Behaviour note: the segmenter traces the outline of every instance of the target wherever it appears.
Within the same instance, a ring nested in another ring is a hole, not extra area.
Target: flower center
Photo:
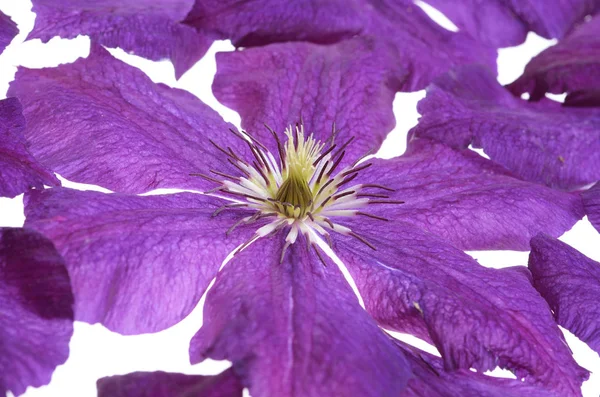
[[[215,170],[210,170],[217,178],[200,173],[190,174],[220,184],[210,192],[219,192],[234,202],[215,210],[215,216],[223,210],[240,208],[255,209],[255,214],[243,218],[233,226],[228,233],[241,224],[248,224],[267,217],[273,220],[257,230],[254,237],[239,249],[257,238],[265,236],[285,227],[289,227],[285,248],[294,243],[300,233],[305,235],[309,243],[314,244],[316,235],[321,235],[330,243],[329,232],[333,231],[352,236],[374,249],[373,245],[347,227],[336,222],[340,217],[365,216],[380,220],[388,219],[361,211],[365,207],[374,204],[399,204],[403,202],[390,200],[386,194],[368,192],[371,188],[390,192],[394,190],[377,184],[362,184],[349,186],[361,171],[369,167],[370,163],[359,164],[361,159],[335,173],[345,155],[345,149],[355,138],[349,139],[339,147],[333,143],[335,135],[334,127],[329,144],[316,140],[312,135],[306,136],[302,124],[285,130],[287,141],[282,144],[277,133],[268,127],[277,145],[279,161],[264,145],[251,135],[231,131],[249,146],[253,159],[242,159],[230,149],[226,150],[211,141],[216,147],[228,157],[228,161],[241,173],[238,177]]]

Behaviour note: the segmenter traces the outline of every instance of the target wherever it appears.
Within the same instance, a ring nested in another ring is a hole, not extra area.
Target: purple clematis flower
[[[469,33],[483,42],[496,47],[503,47],[519,45],[524,41],[528,32],[532,31],[546,38],[563,38],[576,24],[581,22],[587,15],[592,14],[600,10],[600,3],[596,0],[570,0],[549,2],[545,0],[489,0],[485,1],[471,0],[428,0],[427,2],[441,11],[461,29]]]
[[[42,189],[44,185],[57,186],[61,184],[54,174],[38,163],[29,152],[23,134],[25,127],[25,120],[22,114],[22,106],[16,98],[0,100],[0,151],[1,155],[0,160],[0,197],[14,197],[33,187]]]
[[[172,61],[178,78],[195,64],[206,52],[213,40],[206,35],[198,32],[194,29],[181,23],[193,6],[193,0],[104,0],[98,1],[76,0],[33,0],[33,10],[36,14],[35,26],[28,39],[40,38],[45,43],[55,36],[66,38],[73,38],[79,35],[89,35],[93,42],[110,47],[119,47],[134,54],[154,60],[168,59]]]
[[[600,263],[592,260],[568,245],[546,235],[540,234],[532,239],[531,244],[532,249],[529,259],[529,268],[533,275],[534,286],[547,301],[552,309],[557,322],[589,345],[596,352],[600,353],[600,307],[596,304],[600,296]]]
[[[231,369],[229,369],[216,376],[188,375],[175,373],[155,372],[138,372],[125,375],[102,378],[97,381],[98,397],[191,397],[195,396],[208,397],[242,397],[243,387]]]
[[[583,193],[583,199],[586,213],[591,224],[600,232],[600,183],[596,183],[593,187]]]
[[[415,333],[439,347],[446,370],[506,367],[527,381],[523,388],[538,387],[557,395],[577,396],[586,372],[575,364],[547,307],[523,271],[485,269],[436,233],[463,247],[522,247],[523,241],[543,228],[560,235],[584,214],[579,196],[520,181],[489,161],[424,140],[414,139],[406,155],[390,161],[358,163],[365,148],[375,146],[379,137],[367,133],[369,126],[387,129],[386,112],[379,109],[363,115],[360,107],[367,99],[389,106],[389,92],[377,86],[380,76],[366,78],[349,60],[338,64],[316,47],[290,43],[314,58],[314,67],[295,72],[307,84],[305,95],[286,91],[285,76],[275,75],[268,84],[260,79],[271,75],[267,56],[262,74],[255,72],[246,77],[256,96],[247,96],[240,81],[231,85],[241,92],[237,100],[255,101],[256,114],[268,115],[273,126],[285,125],[298,95],[308,104],[300,109],[307,126],[288,127],[285,134],[266,129],[270,141],[233,131],[211,110],[188,93],[154,84],[138,70],[112,58],[105,50],[94,46],[89,58],[54,69],[20,70],[10,92],[23,100],[28,126],[26,136],[39,160],[68,177],[127,193],[147,191],[157,187],[182,187],[212,194],[183,193],[142,197],[122,193],[108,194],[58,188],[29,192],[25,197],[26,225],[49,235],[66,259],[76,297],[76,318],[128,334],[158,331],[178,322],[190,312],[215,276],[217,280],[207,296],[204,326],[191,342],[190,355],[194,363],[208,357],[233,360],[235,372],[254,395],[400,395],[415,376],[410,357],[377,326]],[[320,249],[323,238],[347,264],[365,302],[366,312],[340,272]],[[466,211],[473,204],[488,206],[487,216],[496,227],[484,230],[476,219],[485,213]],[[328,88],[329,77],[339,76],[337,87],[344,87],[344,102],[337,90]],[[308,97],[320,104],[334,103],[326,112],[309,104]],[[219,272],[223,260],[233,251],[233,259]],[[332,122],[348,128],[330,132]],[[280,48],[271,45],[248,53]],[[274,113],[266,109],[276,102],[279,106]],[[379,179],[367,181],[368,172]]]
[[[1,54],[8,45],[9,45],[12,40],[18,33],[18,29],[15,23],[11,19],[11,18],[0,12],[0,52]]]
[[[467,148],[471,143],[474,147],[482,148],[491,159],[512,171],[523,179],[561,189],[572,190],[582,188],[600,179],[600,109],[590,108],[565,108],[559,103],[545,99],[534,104],[514,97],[496,82],[492,74],[482,68],[467,67],[439,78],[428,90],[426,98],[419,103],[418,109],[422,116],[418,124],[411,132],[412,136],[427,137],[439,140],[456,148]]]
[[[69,277],[62,259],[51,242],[36,232],[26,229],[0,228],[0,395],[5,396],[8,391],[18,396],[22,394],[28,386],[38,387],[48,383],[56,366],[66,362],[69,350],[68,344],[73,332],[73,296],[70,286]]]
[[[531,60],[521,77],[509,85],[509,89],[517,95],[527,92],[531,94],[530,99],[536,101],[544,97],[547,92],[558,94],[567,93],[564,105],[581,106],[600,106],[600,14],[581,25],[571,34],[554,46],[549,48]]]

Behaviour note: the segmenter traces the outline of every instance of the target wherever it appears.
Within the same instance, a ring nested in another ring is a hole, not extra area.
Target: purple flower
[[[33,0],[33,10],[36,14],[35,26],[28,39],[38,38],[45,42],[56,36],[67,38],[74,38],[81,34],[90,36],[93,42],[110,47],[119,47],[127,51],[152,60],[170,59],[174,65],[176,77],[178,78],[195,64],[204,54],[213,40],[206,35],[180,23],[191,9],[194,0],[109,0],[97,1],[75,0]]]
[[[97,383],[98,397],[190,397],[194,396],[211,397],[242,397],[243,387],[231,369],[215,376],[187,375],[174,373],[156,372],[138,372],[125,375],[108,377],[99,379]]]
[[[532,31],[546,38],[562,38],[578,23],[586,16],[600,10],[600,4],[595,0],[570,0],[549,2],[545,0],[523,0],[517,1],[495,0],[480,1],[476,0],[430,0],[426,2],[439,9],[460,28],[482,41],[496,47],[514,46],[522,43],[525,39],[528,32]]]
[[[529,259],[529,268],[533,275],[533,282],[535,287],[549,304],[559,325],[563,326],[589,345],[594,350],[600,354],[600,308],[597,304],[600,294],[600,263],[593,261],[565,243],[545,235],[540,234],[532,239],[531,244],[532,249]]]
[[[593,187],[583,193],[583,199],[586,213],[591,224],[600,232],[600,183],[596,183]]]
[[[523,179],[566,190],[575,190],[600,180],[600,108],[565,108],[559,103],[545,99],[533,104],[515,97],[497,83],[493,75],[482,68],[467,67],[438,78],[428,89],[427,96],[417,106],[422,116],[418,124],[411,132],[412,136],[427,137],[439,140],[456,148],[466,148],[470,145],[483,149],[492,160],[504,166]]]
[[[544,97],[547,92],[558,94],[567,93],[565,104],[575,106],[600,106],[600,14],[581,25],[572,33],[556,45],[547,49],[532,59],[519,79],[509,85],[509,89],[517,95],[527,92],[531,94],[530,99],[536,101]]]
[[[359,65],[372,61],[364,57],[337,59],[314,45],[292,43],[243,51],[230,57],[251,57],[264,68],[246,75],[247,83],[237,79],[228,97],[249,113],[268,116],[267,122],[286,126],[299,95],[306,104],[299,109],[306,124],[258,136],[231,131],[218,115],[188,93],[152,83],[143,73],[111,57],[104,49],[93,47],[90,57],[52,70],[20,70],[10,92],[23,100],[28,126],[25,134],[40,161],[71,179],[103,185],[126,193],[147,191],[157,187],[179,187],[208,191],[212,194],[182,193],[148,197],[76,191],[60,188],[29,192],[25,197],[26,224],[50,237],[65,257],[76,295],[76,318],[128,334],[158,331],[178,322],[193,309],[215,275],[217,280],[207,296],[204,325],[192,341],[189,354],[194,363],[207,357],[232,360],[235,373],[254,395],[399,395],[416,375],[409,358],[378,326],[413,332],[439,347],[446,370],[507,366],[530,385],[575,397],[586,374],[573,360],[547,306],[532,287],[524,271],[486,269],[435,233],[462,247],[523,248],[523,242],[542,229],[558,236],[583,216],[581,197],[521,181],[487,160],[423,140],[413,139],[406,155],[389,161],[357,162],[365,148],[377,146],[380,134],[369,134],[371,128],[390,129],[389,116],[390,92],[379,87],[382,77],[363,74]],[[365,301],[365,312],[347,282],[317,244],[322,237],[346,263]],[[286,58],[294,48],[313,60],[311,66],[287,75],[272,73],[270,60]],[[288,77],[304,84],[300,94],[287,84]],[[236,254],[220,272],[222,262],[232,250]],[[495,227],[485,229],[479,217],[486,217]],[[373,105],[370,115],[361,111],[369,99]],[[487,206],[487,211],[469,211],[472,205]],[[332,123],[343,129],[331,131]],[[313,106],[311,100],[328,108]]]
[[[15,23],[11,19],[11,18],[0,12],[0,55],[9,44],[12,40],[19,32],[17,27]]]
[[[51,242],[37,233],[26,229],[0,228],[0,395],[4,396],[8,390],[18,396],[29,386],[39,387],[48,383],[55,367],[65,362],[69,351],[68,344],[73,332],[73,297],[70,286],[69,278],[62,259]]]
[[[23,134],[25,127],[25,120],[22,114],[21,104],[15,97],[0,101],[0,152],[4,154],[0,158],[0,197],[14,197],[31,188],[43,188],[44,184],[57,187],[60,183],[54,174],[38,163],[29,152]]]

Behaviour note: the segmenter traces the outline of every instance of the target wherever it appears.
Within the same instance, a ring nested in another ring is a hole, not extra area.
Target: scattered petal
[[[353,183],[378,183],[396,191],[384,193],[392,200],[402,200],[404,204],[369,206],[368,210],[392,221],[403,221],[438,235],[451,242],[457,247],[466,250],[504,249],[519,250],[529,250],[529,240],[541,231],[559,237],[585,215],[580,194],[562,192],[518,179],[505,169],[469,150],[456,150],[428,139],[413,139],[409,142],[406,154],[389,160],[375,159],[368,161],[374,165],[362,171]]]
[[[588,219],[593,226],[600,232],[600,182],[595,184],[592,188],[584,192],[583,193],[583,200],[586,212]]]
[[[1,155],[0,160],[0,197],[14,197],[32,188],[43,189],[44,185],[56,186],[60,185],[60,181],[52,173],[37,162],[28,150],[23,134],[25,127],[25,120],[22,114],[22,106],[16,98],[0,99],[0,151]]]
[[[600,109],[564,108],[558,103],[546,100],[535,103],[530,103],[514,97],[497,83],[493,75],[482,68],[467,67],[439,78],[428,90],[426,98],[419,103],[418,110],[422,115],[418,125],[410,133],[440,140],[454,147],[467,148],[469,144],[483,149],[492,160],[504,166],[525,180],[545,184],[551,187],[570,190],[581,188],[600,179]]]
[[[0,10],[0,55],[4,50],[11,42],[13,38],[17,35],[19,31],[14,21],[9,17],[4,14]]]
[[[105,0],[100,3],[80,0],[33,0],[33,10],[36,14],[35,26],[28,39],[40,38],[44,43],[56,36],[69,39],[82,35],[88,35],[94,43],[110,47],[119,47],[128,52],[153,60],[169,59],[173,62],[177,79],[193,66],[206,52],[213,40],[207,36],[186,25],[180,23],[192,8],[193,0]]]
[[[116,59],[100,46],[93,46],[89,57],[57,68],[36,70],[20,68],[8,92],[21,100],[27,124],[24,134],[35,157],[43,164],[71,181],[99,185],[118,192],[139,193],[159,188],[210,189],[215,184],[188,174],[199,171],[207,172],[209,168],[217,167],[221,170],[232,169],[221,152],[210,143],[211,138],[224,147],[229,146],[239,152],[245,150],[245,144],[227,130],[233,126],[224,122],[217,113],[188,92],[153,83],[143,72]]]
[[[562,396],[579,396],[581,384],[587,377],[587,372],[576,364],[545,302],[530,284],[530,276],[524,267],[496,270],[480,266],[472,258],[434,236],[403,222],[369,223],[358,220],[345,224],[375,246],[376,250],[355,242],[355,238],[333,234],[335,251],[348,268],[362,296],[367,310],[382,327],[401,332],[408,332],[434,343],[440,352],[447,370],[476,368],[479,372],[493,369],[497,366],[509,369],[529,384],[546,388]]]
[[[155,372],[137,372],[119,376],[114,376],[102,378],[97,381],[98,397],[184,397],[188,396],[215,397],[242,397],[243,388],[233,371],[229,369],[216,376],[192,375],[186,375],[177,373]]]
[[[237,234],[226,237],[225,232],[244,211],[238,211],[234,217],[228,210],[215,217],[210,216],[221,204],[219,199],[199,194],[187,193],[143,197],[56,188],[40,191],[33,191],[25,196],[26,225],[41,232],[52,240],[64,258],[71,277],[76,302],[75,311],[76,319],[90,323],[101,323],[108,328],[122,334],[135,334],[160,331],[178,323],[193,310],[226,257],[235,247],[249,238],[254,229],[239,228]]]
[[[50,241],[37,233],[26,229],[0,228],[0,395],[4,396],[7,391],[11,391],[14,395],[21,395],[28,386],[38,387],[49,383],[52,373],[57,366],[65,362],[69,354],[69,342],[73,332],[73,296],[64,262]]]
[[[232,360],[234,371],[242,376],[242,381],[254,397],[271,396],[396,396],[405,388],[410,372],[406,359],[359,305],[356,297],[334,264],[328,261],[326,266],[301,242],[290,246],[282,262],[280,258],[283,242],[282,235],[260,239],[238,255],[219,273],[215,284],[208,293],[204,311],[204,325],[191,341],[190,354],[191,362],[196,363],[208,358]]]
[[[529,259],[529,268],[533,276],[533,282],[535,287],[549,304],[559,325],[563,326],[589,345],[594,350],[600,354],[600,308],[598,304],[600,297],[600,263],[593,261],[565,243],[545,235],[541,234],[531,240],[532,250]]]

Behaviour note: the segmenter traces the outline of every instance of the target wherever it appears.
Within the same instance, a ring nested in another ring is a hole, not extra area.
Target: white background
[[[67,362],[55,371],[50,385],[37,389],[29,388],[24,395],[28,397],[84,397],[96,395],[95,382],[100,377],[131,372],[160,370],[193,374],[216,374],[228,367],[231,363],[208,360],[200,365],[190,366],[187,353],[189,341],[202,324],[201,309],[204,297],[195,311],[179,324],[161,333],[126,337],[111,332],[99,325],[75,323],[75,332],[70,344],[71,354]],[[87,56],[89,49],[89,39],[83,36],[73,40],[54,39],[44,45],[38,40],[23,43],[32,28],[35,16],[31,11],[31,2],[24,0],[0,0],[0,9],[18,24],[20,33],[0,57],[0,99],[4,97],[18,65],[32,68],[51,67]],[[120,50],[110,50],[114,55],[146,72],[153,80],[190,91],[216,110],[227,120],[239,126],[239,115],[220,105],[212,94],[210,88],[216,68],[214,57],[215,52],[233,50],[229,42],[216,42],[205,57],[178,81],[174,80],[173,66],[168,62],[152,62],[127,54]],[[387,139],[378,155],[387,158],[402,154],[405,149],[406,133],[417,121],[416,102],[424,96],[422,92],[397,94],[394,103],[397,126]],[[518,77],[530,58],[555,42],[530,34],[524,45],[499,51],[499,82],[505,85]],[[600,357],[569,332],[563,331],[578,363],[593,373],[583,387],[585,397],[598,396],[600,392]],[[600,236],[585,218],[560,238],[596,261],[600,261]],[[528,252],[498,251],[470,252],[483,266],[502,267],[527,264]],[[12,200],[0,198],[0,226],[22,226],[24,220],[22,195]],[[439,13],[423,5],[433,18],[451,31],[457,29]],[[435,348],[407,335],[393,335],[436,354]],[[97,187],[73,183],[62,179],[64,186],[107,191]],[[493,376],[512,376],[507,371],[495,370]]]

